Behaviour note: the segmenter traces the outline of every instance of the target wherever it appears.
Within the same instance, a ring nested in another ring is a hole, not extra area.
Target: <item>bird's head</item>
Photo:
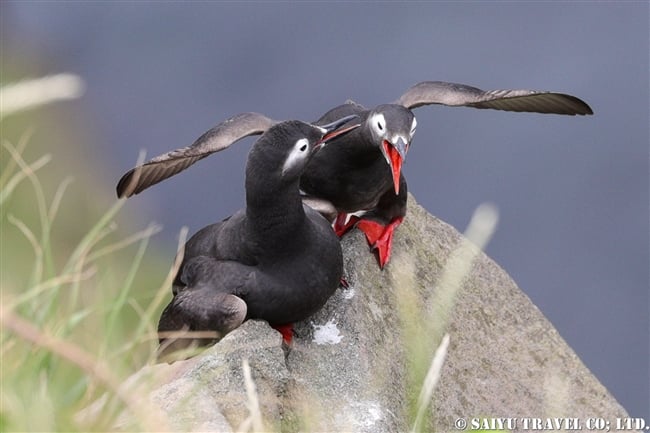
[[[365,123],[366,127],[370,132],[373,142],[378,146],[391,170],[395,191],[395,195],[399,193],[400,176],[402,164],[405,158],[415,131],[417,123],[416,119],[411,110],[400,105],[392,104],[387,104],[378,106],[369,113]]]
[[[274,172],[285,182],[291,182],[299,178],[313,155],[330,141],[347,133],[361,125],[356,123],[347,124],[358,116],[351,114],[328,124],[319,126],[296,120],[292,120],[278,123],[265,132],[252,149],[249,159],[255,161],[256,171],[261,166],[258,161],[264,161],[268,170]]]

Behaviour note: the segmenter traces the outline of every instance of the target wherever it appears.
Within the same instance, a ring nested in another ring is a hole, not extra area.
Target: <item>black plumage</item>
[[[354,129],[357,125],[336,130],[348,117],[320,127],[297,121],[280,122],[270,127],[254,145],[249,154],[246,169],[246,207],[223,221],[203,228],[190,238],[184,248],[183,260],[173,283],[173,299],[162,313],[158,328],[164,353],[184,347],[191,343],[208,344],[235,328],[248,318],[263,319],[276,326],[287,325],[306,318],[318,310],[338,287],[342,274],[342,256],[340,244],[328,221],[317,212],[302,203],[298,185],[300,176],[310,159],[330,139]],[[170,332],[183,331],[210,331],[214,333],[203,338],[170,338]]]
[[[401,171],[401,166],[409,149],[415,131],[416,121],[412,109],[433,104],[519,112],[551,113],[566,115],[591,115],[593,111],[583,100],[571,95],[553,92],[526,90],[497,90],[487,91],[461,84],[436,81],[426,81],[414,85],[393,103],[380,105],[370,110],[352,101],[327,111],[315,124],[323,124],[345,115],[357,115],[362,126],[343,137],[338,138],[340,145],[328,147],[314,157],[305,171],[300,182],[304,201],[335,221],[335,230],[340,235],[355,226],[364,231],[369,243],[377,250],[380,267],[384,266],[390,258],[393,232],[406,215],[407,184]],[[129,196],[179,172],[199,159],[224,148],[246,135],[258,134],[276,122],[258,113],[245,113],[223,123],[237,133],[225,138],[216,146],[202,136],[192,146],[165,154],[126,174],[118,186],[118,196]]]

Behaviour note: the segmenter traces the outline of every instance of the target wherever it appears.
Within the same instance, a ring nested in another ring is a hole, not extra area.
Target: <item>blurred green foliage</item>
[[[79,126],[80,117],[64,103],[3,118],[0,122],[0,261],[1,315],[0,431],[68,431],[109,430],[114,419],[108,413],[92,426],[74,420],[75,413],[150,360],[157,345],[155,333],[156,320],[170,292],[165,281],[171,265],[147,248],[150,237],[159,229],[154,224],[144,228],[118,228],[115,221],[122,204],[115,199],[111,182],[104,182],[103,168],[83,144],[91,134]],[[112,392],[114,411],[127,404]]]

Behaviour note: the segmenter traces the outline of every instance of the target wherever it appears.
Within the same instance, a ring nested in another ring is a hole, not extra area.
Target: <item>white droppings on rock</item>
[[[359,421],[362,427],[368,428],[374,426],[378,421],[382,419],[383,415],[381,407],[378,403],[374,402],[360,402],[359,406],[363,409],[365,409],[365,416],[362,416]]]
[[[349,289],[344,290],[342,294],[343,299],[344,299],[348,300],[353,298],[355,295],[355,289],[351,288],[347,288]]]
[[[343,337],[340,333],[335,322],[331,319],[324,325],[314,325],[314,335],[313,342],[319,345],[328,344],[337,344],[341,341]]]
[[[380,404],[374,401],[363,400],[357,401],[348,401],[348,410],[343,410],[337,414],[336,418],[337,425],[346,426],[348,429],[358,431],[377,431],[372,427],[376,427],[377,423],[384,418],[383,410]]]

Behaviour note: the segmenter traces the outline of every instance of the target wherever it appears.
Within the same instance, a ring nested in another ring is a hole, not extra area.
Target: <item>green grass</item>
[[[62,179],[49,198],[39,177],[44,175],[52,158],[49,154],[28,162],[23,156],[26,140],[16,146],[3,139],[0,184],[0,274],[1,280],[0,338],[2,363],[0,371],[0,431],[95,431],[110,430],[115,414],[125,408],[133,412],[139,427],[153,427],[143,411],[135,411],[141,404],[138,399],[121,391],[119,387],[123,380],[151,359],[157,346],[154,324],[169,292],[167,269],[158,267],[154,278],[143,277],[154,265],[143,262],[150,238],[160,227],[152,225],[130,236],[119,237],[114,220],[122,205],[121,201],[114,202],[93,224],[83,218],[76,221],[75,231],[82,234],[73,240],[57,219],[61,206],[77,207],[76,198],[65,195],[70,180]],[[105,413],[90,425],[75,421],[75,413],[107,391],[111,401]]]

